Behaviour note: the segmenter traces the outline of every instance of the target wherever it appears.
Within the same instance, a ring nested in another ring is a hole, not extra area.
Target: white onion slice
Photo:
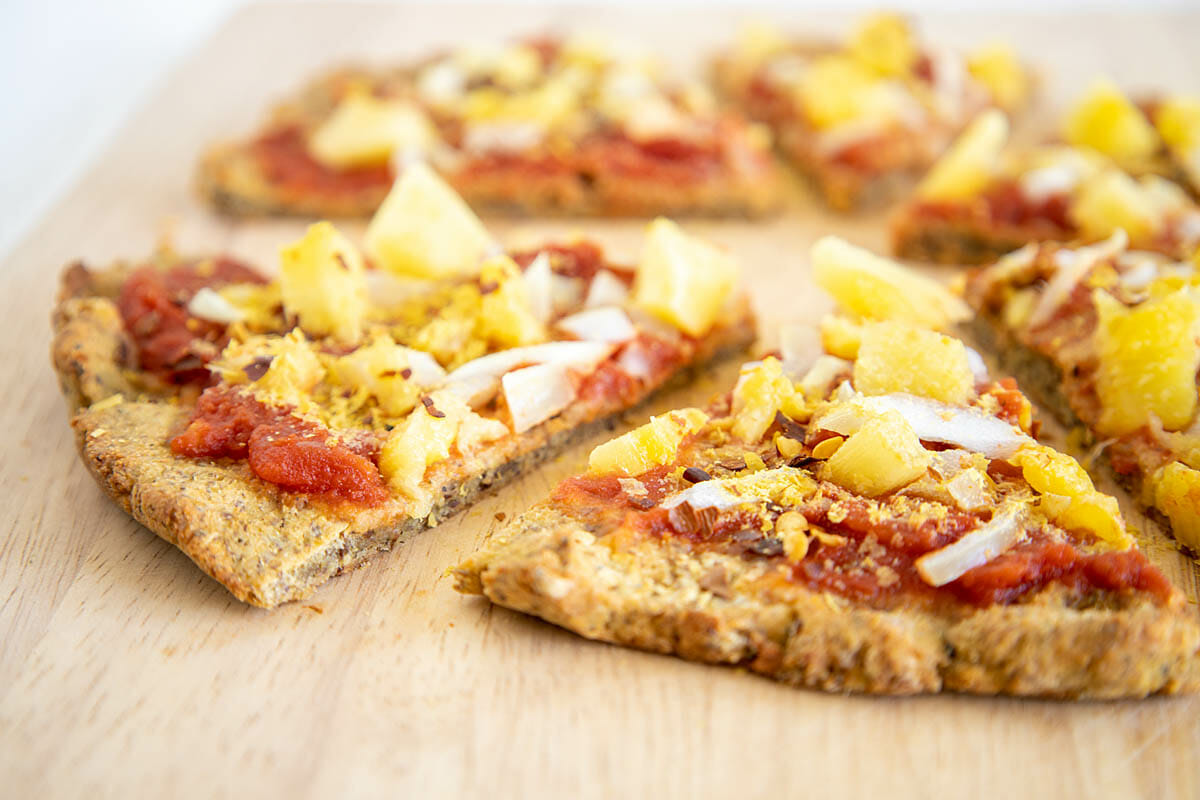
[[[536,122],[488,122],[468,124],[464,127],[462,145],[464,150],[471,153],[521,153],[537,147],[546,136],[546,127]]]
[[[988,490],[986,476],[979,469],[962,469],[946,483],[946,489],[960,509],[970,512],[980,510],[987,507],[993,502]]]
[[[1032,439],[1005,421],[972,407],[952,406],[929,399],[901,393],[869,397],[857,397],[850,401],[834,407],[813,422],[818,428],[849,436],[857,431],[869,416],[890,411],[898,412],[913,429],[920,440],[949,444],[980,453],[990,458],[1009,458],[1024,445],[1032,443]]]
[[[1023,536],[1022,517],[1019,508],[1010,507],[1000,511],[991,521],[968,533],[956,542],[938,550],[925,554],[914,562],[919,575],[928,584],[939,587],[956,580],[969,570],[982,565],[1014,546]]]
[[[575,389],[566,366],[559,363],[545,363],[519,369],[505,374],[502,379],[503,392],[513,421],[513,432],[520,434],[556,415],[569,405],[575,398]]]
[[[552,307],[555,314],[563,314],[583,306],[584,290],[584,281],[580,278],[552,273],[551,282]]]
[[[412,371],[411,380],[421,386],[433,386],[440,385],[446,377],[446,372],[433,356],[423,351],[411,348],[403,347],[404,352],[408,360],[408,366]]]
[[[192,297],[187,306],[188,313],[195,317],[225,325],[229,325],[244,319],[244,313],[214,290],[204,286]]]
[[[839,376],[847,374],[852,370],[853,366],[851,362],[831,355],[824,354],[817,357],[808,370],[799,381],[801,390],[809,397],[824,397],[829,391]]]
[[[623,343],[636,338],[638,332],[626,312],[619,308],[610,306],[585,310],[559,320],[557,326],[578,339],[588,341]]]
[[[625,303],[629,294],[629,288],[610,270],[601,269],[596,272],[589,287],[584,306],[588,308],[612,305],[621,305]]]
[[[1019,182],[1021,193],[1034,202],[1042,202],[1057,194],[1066,194],[1071,192],[1079,182],[1082,176],[1076,165],[1069,163],[1055,163],[1027,172],[1021,177]]]
[[[392,307],[398,305],[409,298],[421,292],[428,291],[431,282],[423,279],[403,278],[383,269],[367,269],[364,275],[369,300],[372,304],[383,307]]]
[[[1091,270],[1096,264],[1125,250],[1128,245],[1128,236],[1123,229],[1118,228],[1108,239],[1093,245],[1071,249],[1060,249],[1055,254],[1056,272],[1047,284],[1028,320],[1028,325],[1032,327],[1046,322],[1068,297],[1073,289]]]
[[[977,382],[985,382],[989,380],[990,374],[986,363],[981,354],[976,350],[967,345],[966,352],[968,366]]]
[[[790,377],[797,378],[805,375],[820,357],[821,347],[819,330],[814,325],[798,323],[789,323],[780,327],[780,352],[783,369]]]
[[[613,345],[604,342],[562,341],[509,349],[483,356],[464,364],[445,377],[445,388],[473,406],[477,406],[492,398],[498,386],[501,376],[521,366],[551,363],[580,370],[585,370],[593,367],[612,353]]]
[[[648,380],[653,377],[654,369],[648,352],[641,344],[635,341],[623,349],[616,359],[617,366],[624,372],[632,377],[643,380]]]
[[[532,315],[543,324],[548,323],[553,312],[553,274],[548,256],[544,253],[539,253],[523,272],[523,280]]]

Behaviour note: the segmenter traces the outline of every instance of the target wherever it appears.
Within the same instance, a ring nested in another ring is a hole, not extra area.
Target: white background
[[[157,82],[163,79],[175,62],[207,36],[247,0],[0,0],[0,148],[5,166],[0,186],[0,253],[1,257],[75,179]],[[1098,7],[1193,8],[1200,0],[1154,0],[1142,2],[1096,4],[1077,0],[1015,0],[968,3],[939,0],[928,2],[886,2],[882,0],[853,0],[848,3],[791,3],[819,7],[895,7],[916,10],[982,8],[1018,11],[1075,9],[1084,14]]]

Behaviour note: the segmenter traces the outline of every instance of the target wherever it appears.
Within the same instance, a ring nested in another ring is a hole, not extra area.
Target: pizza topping
[[[953,405],[965,405],[974,393],[975,377],[971,369],[966,348],[960,340],[931,331],[896,322],[881,322],[864,325],[862,340],[853,369],[853,386],[865,395],[879,395],[903,393],[925,397]]]
[[[698,429],[708,420],[708,415],[698,409],[688,408],[651,418],[650,422],[596,447],[589,456],[589,472],[596,474],[616,474],[630,476],[641,474],[657,466],[672,463],[684,437]]]
[[[1075,288],[1097,264],[1123,250],[1128,245],[1128,238],[1123,230],[1118,230],[1103,242],[1073,250],[1063,249],[1055,253],[1054,264],[1056,269],[1028,319],[1030,326],[1044,324],[1067,299]]]
[[[547,334],[545,327],[535,314],[530,299],[530,294],[521,270],[512,259],[503,254],[488,259],[482,266],[479,278],[482,284],[495,285],[495,289],[483,295],[477,326],[478,333],[491,343],[503,348],[523,347],[545,341]]]
[[[952,324],[969,318],[970,313],[965,304],[935,281],[907,270],[895,262],[881,257],[833,236],[826,236],[812,247],[811,256],[814,280],[834,298],[840,308],[861,318],[879,320],[895,320],[937,330],[946,329]]]
[[[1064,127],[1064,138],[1073,145],[1092,148],[1112,158],[1123,166],[1134,166],[1145,163],[1158,149],[1158,136],[1144,114],[1110,81],[1096,81],[1089,91],[1067,115]]]
[[[888,412],[865,420],[862,425],[839,446],[826,463],[827,475],[830,480],[863,496],[874,497],[893,491],[912,482],[925,473],[931,459],[930,453],[924,449],[912,428],[897,412]]]
[[[980,114],[936,163],[916,189],[917,196],[927,201],[957,201],[976,196],[990,183],[998,165],[1001,153],[1007,140],[1009,128],[1007,118],[1000,110],[992,109]]]
[[[783,372],[781,363],[775,357],[768,357],[756,365],[744,365],[732,397],[732,412],[734,421],[730,431],[737,437],[748,443],[760,441],[781,410],[786,416],[796,419],[807,416],[803,395]]]
[[[330,116],[313,131],[308,140],[309,150],[318,162],[331,168],[340,169],[387,164],[394,154],[401,154],[408,158],[426,153],[439,141],[437,131],[423,112],[413,104],[399,100],[377,98],[364,91],[352,91],[345,96]]]
[[[540,252],[520,273],[526,296],[529,314],[539,323],[544,325],[550,322],[555,309],[554,275],[548,254]],[[499,289],[501,276],[496,276],[486,279],[481,274],[481,281],[486,281],[487,291],[480,290],[485,294],[489,294]]]
[[[506,349],[469,361],[448,374],[445,381],[447,390],[465,400],[473,406],[478,406],[488,401],[498,389],[503,375],[523,365],[551,363],[585,372],[593,368],[612,353],[612,345],[604,342],[558,341],[523,347]]]
[[[201,287],[187,304],[187,311],[194,317],[224,325],[230,325],[244,319],[244,314],[216,291],[208,287]]]
[[[329,336],[343,343],[354,344],[360,339],[368,305],[363,261],[353,245],[328,222],[319,222],[309,227],[303,238],[281,250],[280,286],[285,311],[296,318],[304,331],[314,336]]]
[[[418,162],[407,166],[368,225],[364,239],[365,250],[375,264],[394,273],[427,278],[452,277],[476,270],[483,256],[494,249],[493,239],[476,215],[454,191],[424,163]]]
[[[928,553],[915,560],[915,567],[923,580],[935,587],[943,586],[961,577],[970,570],[987,563],[1019,542],[1024,534],[1022,513],[1019,506],[1002,509],[989,521],[946,547]]]
[[[1016,53],[1008,45],[1001,43],[994,43],[982,47],[967,58],[967,68],[970,75],[988,88],[999,105],[1004,108],[1013,109],[1023,104],[1030,94],[1030,77],[1021,65]]]
[[[690,336],[702,336],[712,327],[729,298],[737,280],[738,266],[731,256],[713,245],[685,233],[674,223],[660,217],[649,226],[643,247],[633,290],[633,302],[656,317],[677,327]]]
[[[635,339],[638,331],[625,311],[616,307],[599,307],[582,311],[557,321],[556,326],[580,340],[604,342],[619,344]]]
[[[592,308],[608,306],[619,306],[624,305],[629,295],[629,288],[626,283],[609,270],[598,270],[592,277],[584,303],[585,308]]]
[[[505,374],[502,379],[502,387],[506,405],[512,418],[514,432],[520,434],[559,413],[575,399],[576,394],[575,385],[567,368],[561,364],[547,363],[522,368]]]

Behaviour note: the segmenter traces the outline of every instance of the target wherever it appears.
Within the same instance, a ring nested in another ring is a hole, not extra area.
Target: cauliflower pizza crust
[[[281,249],[281,275],[271,282],[229,257],[187,259],[164,253],[147,262],[94,271],[77,264],[66,271],[54,317],[53,362],[69,405],[81,455],[104,489],[135,518],[174,544],[242,601],[268,607],[305,596],[329,578],[389,548],[400,536],[429,527],[466,506],[482,491],[511,479],[686,372],[751,343],[755,326],[731,256],[662,219],[650,226],[637,268],[610,263],[596,244],[577,241],[506,254],[459,250],[482,227],[434,175],[415,173],[397,187],[401,223],[378,217],[368,232],[373,265],[329,223],[314,224],[300,240]],[[417,180],[424,208],[438,223],[407,211],[412,182]],[[440,244],[420,238],[436,228],[450,237]]]
[[[314,216],[369,216],[380,205],[396,172],[415,159],[427,159],[472,206],[502,211],[590,215],[757,215],[778,205],[779,188],[766,132],[731,112],[718,109],[704,86],[663,80],[658,66],[589,40],[545,38],[491,48],[465,48],[396,69],[345,68],[321,77],[280,107],[252,139],[219,145],[204,156],[197,174],[200,193],[228,214],[294,214]]]
[[[788,683],[831,690],[896,694],[953,691],[1073,698],[1110,698],[1193,691],[1200,685],[1200,622],[1184,597],[1138,549],[1113,498],[1099,493],[1077,461],[1037,441],[1031,406],[1011,380],[991,380],[961,341],[900,319],[907,311],[892,306],[889,319],[849,318],[858,328],[857,352],[847,359],[827,354],[805,365],[784,341],[781,357],[746,364],[735,388],[706,408],[674,411],[593,450],[587,473],[562,481],[549,499],[516,520],[483,551],[456,568],[457,587],[597,639],[712,663],[735,664]],[[833,289],[844,311],[868,284],[928,293],[932,287],[861,261],[862,252],[826,242],[813,254],[819,281]],[[822,273],[831,254],[858,289]]]

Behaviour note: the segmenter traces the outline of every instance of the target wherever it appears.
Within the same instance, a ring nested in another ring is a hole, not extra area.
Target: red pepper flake
[[[494,292],[499,289],[499,283],[495,281],[488,281],[480,284],[480,290],[481,294],[486,295]]]
[[[256,357],[242,369],[244,373],[251,382],[257,381],[263,377],[269,369],[274,357],[270,355],[261,355]]]
[[[493,517],[498,521],[503,522],[506,518],[506,512],[496,512]]]
[[[425,407],[430,416],[440,419],[446,417],[445,413],[441,411],[434,406],[434,401],[427,395],[421,396],[421,401]]]
[[[336,261],[343,270],[350,272],[350,268],[341,252],[335,252],[334,257]]]
[[[686,481],[693,484],[713,479],[711,475],[699,467],[692,466],[685,469],[681,477]]]

